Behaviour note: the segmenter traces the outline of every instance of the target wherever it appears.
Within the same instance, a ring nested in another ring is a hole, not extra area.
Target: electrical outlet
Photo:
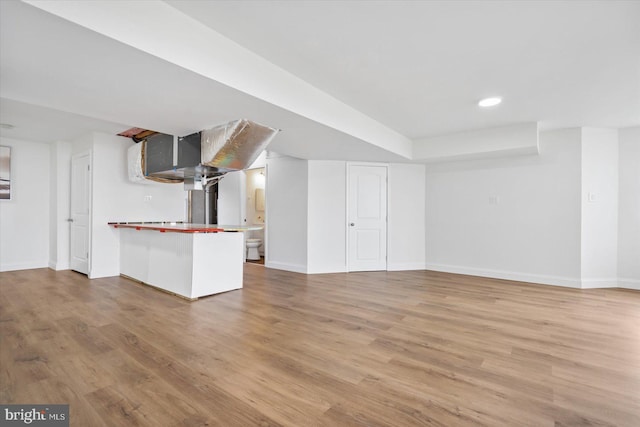
[[[144,197],[144,202],[150,202],[152,200],[152,196],[151,195],[147,195],[145,196]]]

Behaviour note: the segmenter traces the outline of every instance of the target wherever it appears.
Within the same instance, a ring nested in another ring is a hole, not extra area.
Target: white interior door
[[[71,216],[69,219],[71,225],[70,230],[70,263],[71,269],[85,274],[89,273],[90,222],[91,196],[91,177],[90,152],[85,154],[75,155],[72,157],[71,178]]]
[[[387,167],[375,165],[349,165],[348,184],[348,271],[367,271],[386,270],[387,264]]]

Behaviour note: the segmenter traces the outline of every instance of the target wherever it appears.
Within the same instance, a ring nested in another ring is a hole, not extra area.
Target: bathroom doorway
[[[245,220],[247,225],[263,226],[262,230],[254,230],[247,232],[246,240],[247,244],[247,262],[264,265],[265,259],[265,244],[266,212],[265,205],[266,171],[264,167],[245,170],[246,199]]]

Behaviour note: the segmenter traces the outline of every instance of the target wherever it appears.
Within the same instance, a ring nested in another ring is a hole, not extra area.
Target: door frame
[[[87,224],[88,229],[87,236],[87,248],[88,252],[87,257],[87,277],[91,278],[92,262],[92,231],[93,209],[93,187],[92,183],[93,179],[93,161],[92,150],[89,150],[73,154],[72,153],[70,165],[70,183],[69,216],[72,220],[73,208],[72,210],[73,190],[73,163],[74,159],[87,156],[89,161],[89,172],[88,176],[89,180],[89,193],[88,200],[89,208]],[[69,252],[70,268],[71,270],[72,250],[72,235],[71,237],[72,222],[69,222]]]
[[[386,168],[386,178],[385,185],[386,189],[385,193],[386,199],[386,206],[385,219],[386,223],[385,236],[385,252],[385,270],[379,270],[382,271],[388,271],[388,265],[389,241],[388,235],[389,229],[389,220],[388,216],[389,212],[389,175],[390,163],[373,162],[351,162],[347,161],[345,171],[346,176],[345,179],[346,186],[345,191],[345,259],[345,272],[351,272],[350,267],[349,253],[350,246],[349,229],[350,207],[350,171],[352,166],[377,166]]]

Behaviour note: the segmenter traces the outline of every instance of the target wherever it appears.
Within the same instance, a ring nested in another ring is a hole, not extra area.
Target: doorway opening
[[[264,265],[265,261],[265,251],[266,243],[265,239],[266,217],[265,197],[266,181],[266,169],[263,167],[245,170],[245,192],[246,196],[245,219],[245,224],[259,226],[264,227],[259,230],[254,230],[246,232],[246,256],[247,262]]]

